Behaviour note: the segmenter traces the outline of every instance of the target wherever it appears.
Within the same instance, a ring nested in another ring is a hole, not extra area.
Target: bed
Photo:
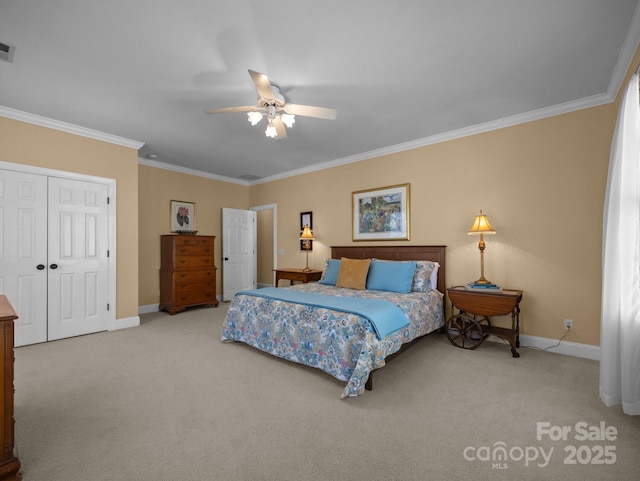
[[[387,361],[427,334],[441,329],[445,323],[444,307],[445,277],[445,246],[355,246],[331,247],[331,260],[327,260],[322,280],[316,283],[299,284],[284,288],[270,288],[238,293],[231,301],[222,329],[222,342],[238,341],[278,357],[320,369],[338,379],[347,382],[341,397],[357,396],[372,388],[373,371],[384,366]],[[364,269],[365,264],[369,266],[366,289],[345,287],[345,272],[348,268]],[[397,317],[398,311],[402,311],[404,324],[400,327],[387,319],[377,320],[372,317],[381,311],[383,306]],[[397,281],[392,272],[406,271],[414,265],[408,293],[406,281]],[[331,301],[328,296],[334,297],[338,307],[316,300]],[[363,311],[351,309],[352,303],[365,307]],[[335,277],[337,271],[341,279],[334,285]]]

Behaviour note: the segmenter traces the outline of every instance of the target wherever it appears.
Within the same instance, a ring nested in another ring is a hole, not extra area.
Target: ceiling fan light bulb
[[[284,113],[280,115],[283,122],[288,128],[292,128],[292,127],[295,122],[295,115],[291,114]]]
[[[251,111],[247,113],[248,117],[248,121],[250,122],[252,126],[255,126],[262,118],[262,113],[255,111]]]
[[[274,138],[278,135],[277,134],[275,126],[271,123],[270,122],[265,131],[265,134],[267,137]]]

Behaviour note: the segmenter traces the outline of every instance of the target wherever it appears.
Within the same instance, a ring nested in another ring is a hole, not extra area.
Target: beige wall
[[[562,319],[572,318],[576,326],[568,341],[599,345],[602,214],[611,138],[620,99],[611,104],[382,157],[249,187],[138,165],[136,150],[0,117],[0,160],[116,179],[118,196],[117,223],[117,319],[137,315],[137,307],[158,303],[159,236],[169,232],[169,200],[195,201],[198,233],[217,236],[218,295],[221,291],[221,207],[248,208],[252,205],[278,204],[278,247],[286,252],[276,260],[280,267],[303,267],[306,255],[299,248],[299,212],[312,211],[314,216],[314,250],[310,255],[310,267],[321,268],[331,245],[351,244],[351,192],[401,183],[411,183],[411,240],[394,244],[447,244],[447,285],[461,284],[479,277],[478,238],[465,235],[475,215],[483,208],[498,235],[487,237],[485,277],[505,287],[524,289],[522,312],[522,333],[556,339],[563,334]],[[640,61],[638,51],[624,84]]]
[[[108,178],[116,180],[117,198],[117,261],[116,318],[120,319],[138,316],[138,165],[137,150],[101,141],[0,117],[0,160],[20,164]]]
[[[220,296],[222,290],[221,265],[221,216],[223,207],[230,208],[249,209],[249,187],[142,165],[139,166],[139,189],[140,245],[139,268],[140,275],[139,298],[139,306],[157,304],[159,300],[160,235],[170,233],[170,219],[169,212],[171,199],[195,203],[195,228],[200,235],[215,235],[215,255],[217,270],[217,292]]]
[[[479,210],[483,209],[497,232],[496,236],[486,236],[485,277],[504,287],[524,290],[521,319],[523,333],[548,338],[562,337],[564,317],[573,319],[575,330],[567,340],[594,345],[599,344],[602,215],[610,141],[615,121],[615,105],[611,104],[555,117],[268,183],[252,186],[251,205],[276,203],[278,207],[278,248],[286,250],[278,259],[278,266],[303,267],[306,260],[298,248],[299,212],[313,211],[315,243],[309,266],[322,269],[330,245],[351,245],[351,192],[402,183],[411,184],[411,239],[397,245],[447,244],[447,282],[449,286],[468,282],[480,277],[480,263],[477,237],[466,234]]]
[[[264,209],[256,212],[257,226],[257,236],[258,242],[257,251],[257,284],[274,285],[273,260],[273,253],[274,247],[273,242],[274,232],[273,223],[274,213],[272,209]]]
[[[351,244],[351,195],[353,191],[407,182],[411,184],[411,241],[396,244],[447,244],[447,285],[461,284],[479,277],[478,238],[465,235],[477,211],[485,210],[498,234],[487,238],[486,277],[506,287],[523,289],[522,315],[523,333],[549,338],[560,338],[563,318],[574,318],[575,328],[569,341],[599,345],[602,213],[610,144],[618,103],[598,107],[382,157],[250,187],[139,165],[136,150],[0,117],[0,160],[116,179],[118,196],[117,225],[117,319],[136,315],[138,306],[158,303],[159,235],[169,232],[169,201],[173,199],[196,202],[196,228],[203,234],[217,236],[218,295],[221,291],[221,207],[247,208],[251,205],[278,204],[278,247],[286,252],[277,259],[279,267],[304,267],[305,258],[298,245],[300,212],[313,211],[316,240],[309,264],[320,269],[329,253],[329,245]]]

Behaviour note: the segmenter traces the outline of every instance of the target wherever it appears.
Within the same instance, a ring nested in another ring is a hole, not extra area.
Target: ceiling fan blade
[[[275,100],[275,95],[271,87],[271,84],[267,75],[249,69],[248,71],[255,85],[259,95],[266,100]]]
[[[248,112],[254,110],[259,110],[254,106],[241,106],[239,107],[231,107],[227,108],[213,109],[205,110],[204,112],[208,114],[226,113],[233,112]]]
[[[328,108],[293,104],[287,103],[284,107],[285,112],[291,114],[303,116],[312,117],[331,120],[335,120],[337,115],[336,110]]]
[[[277,135],[275,139],[278,140],[286,138],[287,136],[286,128],[280,117],[277,117],[273,119],[273,123],[276,129],[276,131]]]

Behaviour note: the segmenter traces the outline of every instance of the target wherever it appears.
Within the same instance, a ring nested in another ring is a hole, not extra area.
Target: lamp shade
[[[265,131],[265,134],[267,137],[274,138],[277,136],[277,132],[275,127],[272,122],[270,122],[267,127]]]
[[[254,126],[259,122],[260,122],[263,116],[264,115],[260,112],[256,111],[251,111],[247,113],[248,117],[248,121],[250,122],[252,126]]]
[[[494,234],[496,233],[493,229],[488,220],[487,216],[483,214],[481,210],[479,215],[476,216],[473,224],[471,228],[468,232],[468,235],[481,234]]]
[[[308,225],[305,225],[303,231],[300,236],[300,240],[315,240],[314,236],[311,230]]]
[[[292,128],[294,123],[295,123],[295,115],[291,114],[283,113],[280,116],[283,122],[288,128]]]

